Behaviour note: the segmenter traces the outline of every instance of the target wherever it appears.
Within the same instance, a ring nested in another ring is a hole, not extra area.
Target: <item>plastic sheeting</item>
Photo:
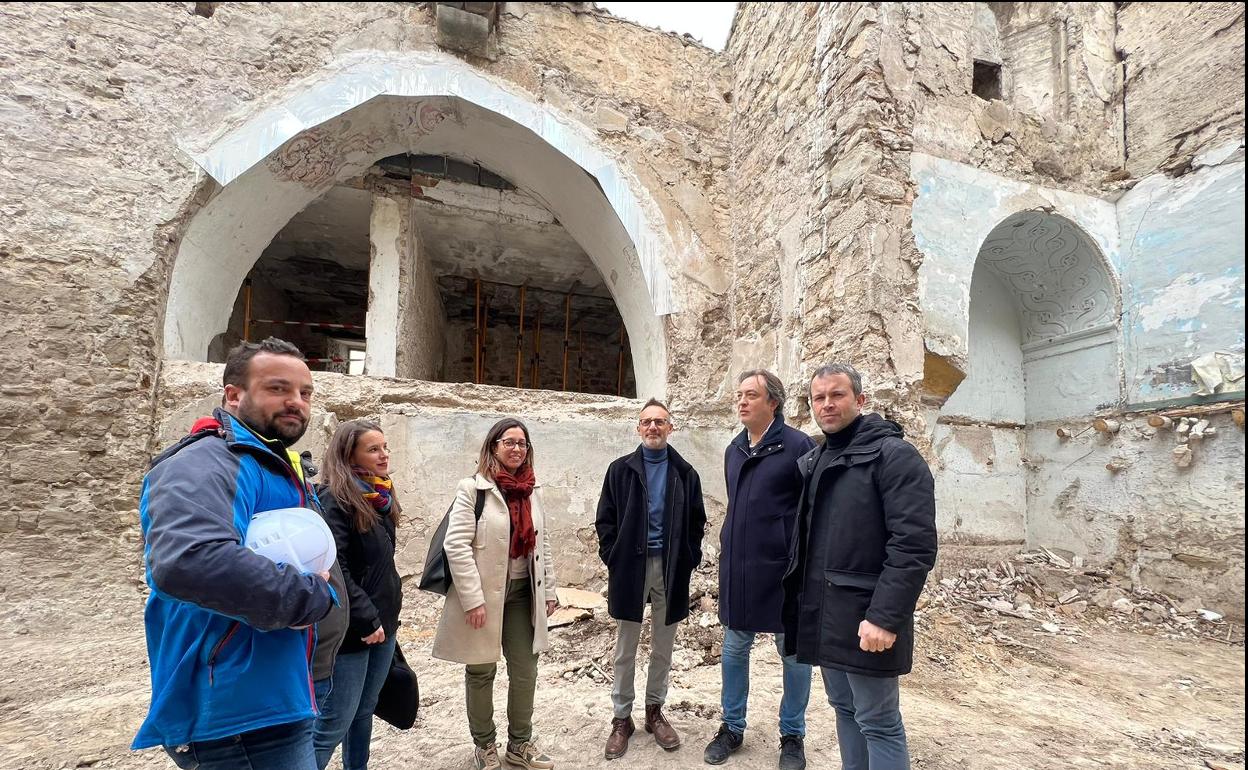
[[[1228,392],[1242,391],[1244,387],[1245,375],[1243,356],[1223,351],[1217,351],[1195,358],[1191,364],[1193,382],[1199,386],[1195,393],[1199,396],[1206,396]]]
[[[201,153],[185,147],[194,160],[224,187],[301,132],[321,124],[378,96],[424,97],[433,96],[457,97],[503,115],[532,131],[597,179],[599,184],[633,242],[656,316],[677,311],[670,280],[662,260],[663,251],[672,247],[664,230],[649,223],[661,217],[653,201],[637,199],[617,164],[599,149],[588,131],[551,110],[489,78],[459,60],[433,52],[368,52],[349,54],[280,103],[262,111],[215,140]]]

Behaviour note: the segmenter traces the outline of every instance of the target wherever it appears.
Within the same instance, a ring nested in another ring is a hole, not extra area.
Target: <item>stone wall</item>
[[[310,451],[318,463],[336,426],[343,420],[365,417],[380,421],[392,452],[396,491],[404,507],[404,521],[399,530],[397,562],[403,578],[420,574],[430,536],[453,498],[456,481],[474,472],[481,443],[492,423],[507,415],[525,420],[533,442],[535,467],[551,525],[559,584],[603,588],[606,573],[598,559],[594,517],[604,475],[609,462],[637,447],[636,420],[643,401],[582,394],[523,391],[501,387],[363,378],[319,372],[314,375],[315,392],[311,425],[296,449]],[[159,399],[155,415],[158,443],[166,446],[182,436],[197,417],[211,410],[219,399],[220,365],[168,361],[162,370]],[[710,525],[703,547],[718,551],[718,530],[726,509],[722,455],[734,431],[720,420],[674,412],[677,430],[670,443],[700,472]]]
[[[1111,563],[1143,585],[1185,597],[1199,597],[1206,605],[1240,618],[1244,616],[1245,543],[1244,490],[1245,440],[1242,424],[1234,421],[1228,412],[1206,418],[1218,433],[1192,445],[1191,465],[1182,468],[1175,464],[1176,431],[1149,428],[1146,412],[1112,416],[1122,425],[1116,434],[1097,433],[1087,419],[1039,424],[1027,431],[1025,456],[1030,492],[1027,541],[1082,555],[1087,563]],[[1061,426],[1076,436],[1065,440],[1056,433]]]
[[[408,220],[408,253],[400,265],[399,326],[398,362],[396,372],[401,377],[415,379],[441,379],[446,338],[442,331],[446,322],[439,288],[430,255],[425,245],[426,238],[422,235],[415,219],[415,202],[405,199],[399,204],[406,208]]]
[[[895,52],[893,68],[913,67],[912,96],[915,102],[914,150],[1020,179],[1084,190],[1097,189],[1104,178],[1122,166],[1121,76],[1114,46],[1114,3],[915,3],[906,10],[915,18],[905,47]],[[1001,65],[1002,98],[990,101],[972,94],[974,61],[994,61]]]
[[[421,56],[483,82],[522,111],[543,116],[603,162],[588,175],[562,155],[581,184],[625,191],[649,227],[630,244],[622,223],[559,220],[593,260],[596,246],[622,256],[618,268],[601,271],[624,318],[646,318],[646,336],[629,335],[639,374],[648,362],[691,431],[685,434],[710,486],[732,424],[725,407],[737,369],[774,367],[793,389],[792,421],[806,425],[805,376],[819,362],[846,359],[863,369],[874,407],[901,421],[926,452],[972,476],[991,466],[1015,492],[1019,468],[1044,467],[1029,479],[1031,500],[1057,511],[1093,511],[1095,528],[1069,527],[1056,515],[1021,522],[1006,508],[974,521],[942,509],[942,531],[975,542],[1059,541],[1101,556],[1129,516],[1170,522],[1176,555],[1201,539],[1226,544],[1243,530],[1242,485],[1223,471],[1242,469],[1242,439],[1207,445],[1209,466],[1193,466],[1191,502],[1173,522],[1165,518],[1166,454],[1140,448],[1137,470],[1102,480],[1100,454],[1075,455],[1004,426],[939,423],[920,403],[921,383],[969,360],[969,285],[979,247],[992,228],[1016,213],[1042,209],[1079,224],[1119,275],[1145,289],[1124,301],[1129,398],[1188,396],[1189,390],[1144,387],[1180,343],[1243,350],[1243,19],[1235,6],[1193,3],[1178,13],[1143,3],[1078,3],[980,4],[745,3],[725,54],[569,3],[506,3],[487,59],[438,51],[432,4],[221,4],[206,18],[187,4],[115,4],[0,6],[0,147],[0,332],[0,578],[10,602],[47,602],[43,585],[66,576],[64,563],[92,563],[108,578],[74,590],[75,611],[88,611],[114,576],[135,574],[138,557],[135,499],[147,458],[218,398],[219,371],[161,359],[183,323],[204,325],[203,308],[168,306],[176,254],[203,257],[189,294],[225,288],[222,315],[252,262],[214,249],[216,233],[248,240],[259,251],[322,185],[365,170],[382,150],[453,153],[455,139],[521,124],[456,96],[377,98],[278,149],[223,188],[192,162],[232,131],[355,61]],[[584,526],[600,465],[631,446],[635,404],[621,399],[508,393],[486,387],[317,378],[326,390],[317,426],[355,415],[380,416],[403,443],[405,492],[432,500],[463,470],[454,463],[502,406],[533,415],[550,437],[566,417],[568,438],[554,454],[553,488],[569,538],[580,538],[573,574],[589,575]],[[1202,566],[1210,595],[1225,595],[1244,554],[1227,546],[1226,569],[1210,554],[1160,560],[1164,529],[1131,530],[1113,553],[1163,582],[1184,574],[1174,563]],[[1111,509],[1091,500],[1062,508],[1061,464],[1087,471],[1084,490],[1136,478],[1142,496]],[[1002,98],[988,101],[973,94],[974,61],[1000,62]],[[1166,274],[1166,265],[1200,257],[1209,254],[1195,282]],[[454,435],[446,454],[426,455],[424,436]],[[219,206],[239,185],[262,177],[273,183]],[[1175,336],[1149,336],[1156,306]],[[500,174],[523,161],[494,146]],[[553,144],[526,139],[524,154],[555,153]],[[1212,312],[1217,328],[1182,329]],[[624,216],[615,203],[576,209]],[[1114,36],[1128,63],[1125,97]],[[430,501],[421,521],[445,507]],[[1158,167],[1180,177],[1147,176]]]
[[[1117,46],[1122,52],[1126,74],[1126,145],[1127,167],[1133,177],[1142,177],[1161,169],[1180,172],[1202,151],[1244,139],[1245,45],[1244,8],[1240,3],[1198,2],[1172,5],[1136,2],[1123,4],[1117,15]]]
[[[734,228],[738,289],[732,301],[740,341],[734,353],[734,366],[766,365],[780,368],[798,397],[794,410],[801,414],[805,377],[812,366],[835,358],[853,361],[866,375],[876,407],[918,427],[916,383],[922,378],[923,358],[918,307],[913,303],[919,259],[909,232],[909,202],[914,198],[908,172],[913,114],[909,94],[912,72],[902,55],[910,9],[895,4],[787,4],[781,11],[765,4],[742,5],[728,52],[737,77],[734,101]]]
[[[57,548],[69,561],[97,563],[110,578],[138,563],[136,503],[145,461],[160,443],[152,431],[167,290],[172,263],[190,219],[221,192],[179,147],[206,142],[305,78],[350,52],[435,50],[431,4],[220,4],[210,18],[194,14],[191,4],[132,5],[112,4],[5,6],[0,12],[4,94],[0,99],[0,144],[6,148],[0,179],[0,325],[6,344],[0,359],[0,564],[8,598],[46,601],[40,586],[65,568],[46,559],[50,543],[75,535]],[[725,286],[722,194],[710,171],[726,157],[722,62],[711,51],[685,40],[563,4],[510,3],[502,17],[497,61],[473,60],[472,65],[537,100],[588,124],[658,204],[679,249],[669,256],[683,313],[667,321],[672,349],[689,351],[672,370],[670,391],[680,400],[700,401],[707,382],[722,379],[729,330],[704,322]],[[75,601],[89,606],[92,590],[75,590]],[[210,280],[242,281],[239,275],[214,274]],[[281,209],[279,198],[251,204]]]

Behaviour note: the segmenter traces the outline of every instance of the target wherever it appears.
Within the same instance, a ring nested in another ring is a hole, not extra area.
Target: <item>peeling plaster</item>
[[[1245,163],[1241,160],[1228,160],[1221,165],[1201,167],[1176,179],[1161,173],[1144,179],[1117,202],[1125,271],[1124,278],[1123,352],[1128,402],[1143,403],[1192,396],[1198,386],[1190,380],[1190,362],[1201,355],[1219,350],[1240,353],[1244,352],[1245,270]],[[1240,157],[1241,140],[1211,149],[1205,156],[1208,161]]]
[[[1116,281],[1122,269],[1118,246],[1118,230],[1114,204],[1098,198],[1040,187],[986,172],[967,165],[914,152],[911,157],[911,176],[919,191],[912,208],[914,240],[925,258],[919,270],[919,293],[925,321],[924,338],[929,351],[965,361],[967,357],[971,277],[982,246],[993,229],[1011,215],[1028,210],[1043,209],[1066,218],[1083,230],[1108,262]]]
[[[1244,308],[1243,277],[1233,275],[1210,279],[1199,273],[1184,273],[1154,295],[1152,301],[1137,310],[1139,326],[1143,331],[1157,331],[1168,325],[1181,326],[1196,320],[1202,330],[1209,324],[1198,320],[1206,303],[1226,299],[1226,304],[1242,312]],[[1238,288],[1239,294],[1234,296]]]

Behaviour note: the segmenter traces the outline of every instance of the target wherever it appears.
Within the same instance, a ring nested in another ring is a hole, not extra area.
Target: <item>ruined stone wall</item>
[[[812,192],[816,186],[814,144],[821,128],[816,108],[814,51],[817,3],[796,3],[780,14],[766,4],[742,3],[727,52],[733,66],[731,193],[734,289],[729,312],[735,339],[730,377],[722,392],[730,394],[740,371],[763,366],[778,372],[790,390],[800,389],[804,371],[801,346],[803,263],[816,257],[820,241],[812,220]]]
[[[915,22],[907,32],[903,60],[915,71],[908,93],[915,103],[914,151],[959,162],[1017,179],[1059,185],[1071,190],[1095,190],[1122,165],[1121,74],[1115,50],[1114,3],[914,3],[906,9]],[[988,101],[971,93],[975,60],[1000,63],[1002,98]]]
[[[1136,179],[1159,170],[1182,171],[1199,152],[1244,139],[1245,70],[1244,6],[1240,3],[1206,2],[1171,4],[1135,2],[1122,4],[1117,15],[1117,42],[1126,64],[1126,142],[1127,168]]]
[[[1217,434],[1190,443],[1191,455],[1185,466],[1175,464],[1175,450],[1184,447],[1176,430],[1150,428],[1146,412],[1113,416],[1122,426],[1113,435],[1092,430],[1088,419],[1041,423],[1025,431],[1030,510],[1027,523],[1027,542],[1081,555],[1087,563],[1112,564],[1138,584],[1179,596],[1202,599],[1203,605],[1240,618],[1244,616],[1245,514],[1245,440],[1242,423],[1234,420],[1228,410],[1205,418]],[[1076,436],[1064,440],[1056,431],[1063,427]]]
[[[188,219],[218,190],[179,148],[178,142],[216,135],[245,111],[270,102],[292,84],[350,50],[430,50],[435,47],[430,4],[219,4],[210,18],[193,14],[193,4],[119,4],[11,5],[0,8],[0,55],[4,88],[0,103],[0,285],[0,327],[6,342],[0,361],[0,577],[11,601],[47,602],[42,584],[65,568],[46,559],[52,542],[65,561],[134,567],[138,562],[136,499],[146,460],[159,443],[152,435],[166,289],[173,257]],[[722,196],[710,171],[727,163],[721,62],[713,53],[691,42],[561,4],[510,3],[500,21],[498,59],[472,61],[473,65],[591,124],[659,203],[680,248],[668,270],[676,276],[683,313],[669,320],[672,350],[687,352],[672,369],[671,394],[699,402],[707,382],[720,379],[728,345],[725,330],[703,324],[725,286]],[[78,607],[91,605],[91,590],[77,590]],[[105,585],[121,568],[100,566]]]
[[[917,427],[915,383],[922,378],[922,348],[918,310],[915,304],[917,256],[908,228],[912,186],[907,175],[913,109],[905,96],[911,73],[901,54],[909,10],[894,4],[742,4],[728,52],[738,81],[734,93],[734,232],[737,268],[734,319],[743,342],[734,352],[734,365],[776,365],[799,396],[795,411],[801,412],[806,374],[819,363],[837,359],[855,362],[867,378],[874,406]]]
[[[420,574],[428,540],[454,496],[456,481],[474,472],[480,446],[491,424],[507,415],[525,420],[534,446],[535,467],[551,529],[558,584],[603,589],[606,572],[599,560],[593,523],[603,478],[609,462],[637,448],[636,418],[643,401],[583,394],[524,391],[501,387],[363,378],[319,372],[314,375],[315,392],[312,419],[307,432],[295,449],[310,451],[319,462],[336,426],[344,420],[365,417],[380,422],[393,455],[392,465],[398,495],[404,506],[404,520],[398,531],[396,562],[403,579]],[[719,421],[677,411],[673,416],[678,428],[670,443],[700,472],[710,525],[704,546],[709,554],[718,550],[718,528],[727,505],[721,457],[734,432]],[[159,444],[173,443],[195,419],[218,402],[221,365],[170,361],[162,368],[160,394],[155,413]]]

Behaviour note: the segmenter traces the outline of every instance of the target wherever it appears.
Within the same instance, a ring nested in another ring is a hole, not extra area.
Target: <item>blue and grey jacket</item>
[[[153,696],[148,714],[131,747],[136,749],[217,739],[275,725],[306,719],[316,715],[309,664],[316,637],[312,625],[326,616],[336,600],[325,581],[256,554],[242,545],[253,514],[283,507],[320,507],[310,485],[304,480],[298,456],[281,445],[261,438],[220,408],[206,428],[195,431],[155,459],[143,483],[140,512],[147,582],[151,590],[144,615]]]

